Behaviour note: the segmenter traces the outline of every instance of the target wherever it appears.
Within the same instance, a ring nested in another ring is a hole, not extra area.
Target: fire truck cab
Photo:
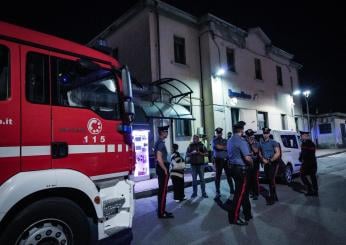
[[[0,21],[0,244],[95,244],[92,239],[101,240],[122,233],[121,242],[132,239],[131,227],[134,213],[133,184],[128,178],[134,166],[134,159],[131,136],[131,124],[134,114],[130,76],[127,68],[122,66],[112,57],[87,47],[56,37],[6,23]],[[92,237],[93,230],[98,231]]]

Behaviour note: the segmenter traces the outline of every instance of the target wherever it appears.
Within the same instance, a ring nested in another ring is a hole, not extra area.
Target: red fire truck
[[[0,245],[25,244],[76,244],[85,245],[122,234],[121,240],[132,239],[131,227],[134,212],[133,183],[128,178],[134,166],[134,161],[131,134],[131,124],[134,113],[130,76],[127,68],[122,66],[110,56],[90,48],[56,37],[6,23],[0,22]]]

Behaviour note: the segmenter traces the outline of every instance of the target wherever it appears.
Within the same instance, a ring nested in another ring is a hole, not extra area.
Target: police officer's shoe
[[[258,200],[258,196],[256,195],[254,195],[252,199],[254,200]]]
[[[310,191],[309,190],[306,194],[305,192],[305,196],[314,196],[314,192]]]
[[[205,192],[204,194],[202,194],[203,199],[204,198],[208,198],[208,196]]]
[[[249,216],[245,216],[245,221],[249,221],[254,218],[253,217],[252,215],[251,215]]]
[[[276,202],[271,198],[269,198],[266,203],[268,205],[272,205]]]
[[[164,212],[162,215],[158,215],[158,218],[163,219],[175,218],[174,217],[174,215],[172,213],[168,212]]]
[[[245,221],[239,218],[238,220],[234,222],[235,221],[229,222],[230,224],[239,225],[241,226],[248,225],[248,222]]]

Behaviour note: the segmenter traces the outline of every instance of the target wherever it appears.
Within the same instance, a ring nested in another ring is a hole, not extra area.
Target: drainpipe
[[[198,38],[199,50],[199,54],[200,72],[200,78],[201,96],[202,115],[202,124],[204,131],[206,130],[205,127],[206,127],[205,114],[205,106],[204,97],[203,78],[203,73],[202,58],[201,39],[201,35],[202,37],[205,33],[209,33],[212,35],[212,39],[214,43],[218,50],[219,65],[221,68],[221,57],[220,48],[215,40],[215,33],[211,30],[207,30],[198,35],[200,36]]]
[[[204,134],[206,133],[205,129],[206,125],[205,114],[205,107],[204,96],[203,79],[203,73],[202,58],[201,41],[201,37],[205,32],[204,32],[200,34],[198,38],[199,51],[199,55],[200,71],[200,84],[201,98],[202,116],[201,114],[202,120],[202,126],[204,130]]]
[[[219,65],[220,69],[221,67],[221,55],[220,48],[216,41],[215,40],[215,35],[214,31],[211,30],[210,32],[212,36],[212,39],[214,43],[218,50]]]
[[[160,29],[159,31],[160,25],[159,18],[158,7],[158,3],[159,2],[155,1],[155,11],[156,23],[156,27],[157,45],[157,55],[158,75],[158,79],[161,79],[161,66],[160,49]]]

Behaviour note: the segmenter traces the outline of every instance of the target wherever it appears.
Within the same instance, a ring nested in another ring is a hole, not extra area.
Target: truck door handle
[[[52,142],[51,145],[51,154],[53,159],[63,158],[68,156],[68,144],[65,142]]]

